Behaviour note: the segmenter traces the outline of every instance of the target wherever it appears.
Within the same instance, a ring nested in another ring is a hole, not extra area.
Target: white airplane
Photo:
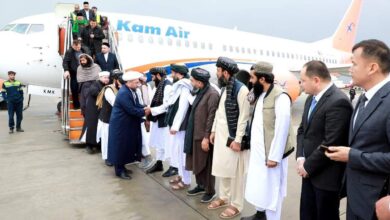
[[[216,59],[220,56],[226,56],[234,59],[239,63],[239,67],[249,70],[250,66],[257,61],[261,60],[273,63],[276,80],[285,87],[294,99],[300,94],[299,82],[294,74],[309,60],[321,60],[326,63],[332,72],[347,72],[350,63],[351,49],[354,44],[362,0],[352,0],[350,5],[333,36],[317,42],[309,43],[295,41],[240,31],[203,25],[168,19],[154,17],[101,12],[102,15],[107,16],[110,22],[110,36],[117,36],[112,38],[112,48],[117,55],[124,70],[133,70],[144,72],[155,66],[165,66],[169,71],[169,63],[185,63],[189,68],[200,67],[208,69],[214,74]],[[60,97],[63,71],[62,66],[62,57],[66,41],[67,19],[63,18],[73,9],[73,4],[58,4],[55,13],[42,14],[18,19],[8,24],[0,30],[0,47],[7,53],[0,60],[0,78],[7,79],[7,71],[12,70],[17,73],[17,79],[27,85],[30,94],[50,95]],[[312,27],[308,27],[307,33],[314,31]]]

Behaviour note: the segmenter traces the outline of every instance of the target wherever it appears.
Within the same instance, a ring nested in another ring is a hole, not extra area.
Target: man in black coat
[[[97,22],[94,19],[90,20],[89,25],[82,30],[81,36],[83,45],[87,46],[90,49],[92,57],[95,57],[96,53],[100,52],[101,51],[102,41],[105,37],[105,36],[101,28],[97,26]]]
[[[338,146],[348,143],[348,134],[349,122],[352,111],[352,106],[348,97],[331,82],[331,77],[325,64],[320,61],[311,61],[305,64],[301,72],[301,84],[304,91],[309,95],[306,101],[301,123],[298,129],[297,138],[297,169],[298,173],[302,178],[302,185],[300,205],[300,220],[330,220],[339,219],[339,193],[345,168],[344,163],[332,161],[326,157],[320,145],[329,146]]]
[[[118,61],[115,54],[111,53],[110,50],[110,46],[107,42],[103,43],[101,49],[101,53],[98,53],[96,56],[95,63],[97,63],[103,71],[107,71],[111,73],[115,69],[119,69],[119,66]]]
[[[389,80],[390,64],[390,48],[382,42],[377,40],[366,40],[357,44],[353,47],[352,66],[350,69],[354,85],[364,89],[365,93],[360,96],[350,122],[349,137],[349,141],[348,145],[341,145],[351,147],[331,147],[326,155],[333,160],[347,163],[346,174],[347,210],[347,220],[368,219],[366,220],[376,219],[375,212],[375,202],[389,193],[390,157],[390,84]]]
[[[88,48],[83,47],[81,46],[81,42],[77,40],[74,40],[72,44],[72,48],[66,51],[63,61],[64,77],[64,78],[68,78],[70,75],[70,87],[72,95],[73,105],[74,109],[79,109],[80,105],[78,93],[79,93],[78,88],[78,84],[76,74],[77,76],[77,68],[79,65],[79,56],[84,53],[90,54]]]
[[[95,14],[94,13],[89,7],[89,2],[85,1],[84,3],[83,1],[83,8],[80,12],[82,13],[84,18],[87,20],[91,20],[95,18]]]
[[[99,146],[100,141],[98,141],[96,136],[97,132],[98,120],[100,110],[98,108],[96,104],[97,97],[104,86],[109,83],[109,72],[105,71],[99,72],[99,80],[93,82],[88,89],[88,93],[87,97],[85,110],[84,115],[84,123],[81,136],[81,140],[85,140],[86,144],[87,144],[86,148],[87,152],[91,154],[94,153]]]

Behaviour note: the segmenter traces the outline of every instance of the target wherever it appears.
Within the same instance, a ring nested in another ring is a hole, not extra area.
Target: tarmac
[[[8,118],[7,111],[0,111],[0,219],[4,220],[33,219],[110,219],[116,220],[129,219],[133,220],[146,219],[185,219],[189,220],[218,219],[223,209],[207,210],[207,204],[200,203],[201,196],[190,197],[186,195],[186,190],[180,191],[174,191],[169,188],[168,178],[161,177],[161,172],[150,175],[145,173],[135,165],[128,166],[134,173],[130,181],[120,179],[114,176],[114,171],[112,167],[107,167],[99,154],[88,155],[83,145],[70,145],[61,131],[61,121],[55,113],[58,99],[34,96],[28,109],[24,111],[24,119],[22,123],[25,132],[21,133],[8,134]],[[289,156],[288,194],[283,203],[282,218],[292,220],[299,219],[299,207],[301,179],[296,173],[296,167],[295,156]],[[303,95],[293,104],[293,123],[296,129],[300,122],[305,96]],[[252,215],[255,211],[253,206],[245,201],[245,207],[241,215],[235,218]],[[345,200],[342,200],[340,207],[340,218],[345,220]],[[194,180],[191,187],[195,186]]]

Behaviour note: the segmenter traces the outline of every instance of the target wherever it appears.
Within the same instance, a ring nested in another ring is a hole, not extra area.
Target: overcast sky
[[[331,36],[352,0],[227,0],[122,0],[97,0],[89,1],[91,6],[97,6],[100,11],[115,12],[161,17],[186,21],[215,26],[230,28],[236,27],[241,30],[308,42],[316,41]],[[357,41],[370,38],[380,39],[390,45],[390,0],[363,0],[363,4],[357,36]],[[72,3],[82,3],[82,2],[63,0],[4,0],[2,4],[0,22],[1,27],[15,19],[25,16],[54,11],[54,7],[57,2]]]

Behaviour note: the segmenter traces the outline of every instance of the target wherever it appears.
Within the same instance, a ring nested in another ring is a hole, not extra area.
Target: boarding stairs
[[[82,114],[80,109],[73,109],[73,102],[72,97],[70,93],[70,79],[62,79],[62,101],[61,110],[62,128],[62,132],[66,135],[68,140],[70,144],[85,144],[80,139],[84,122],[84,118]],[[110,23],[108,30],[108,42],[111,46],[111,52],[115,54],[117,58],[121,71],[122,69],[121,60],[118,53],[118,40],[116,30]],[[73,41],[72,34],[72,25],[69,19],[65,28],[65,39],[63,43],[64,45],[65,51],[71,48],[72,42]]]

